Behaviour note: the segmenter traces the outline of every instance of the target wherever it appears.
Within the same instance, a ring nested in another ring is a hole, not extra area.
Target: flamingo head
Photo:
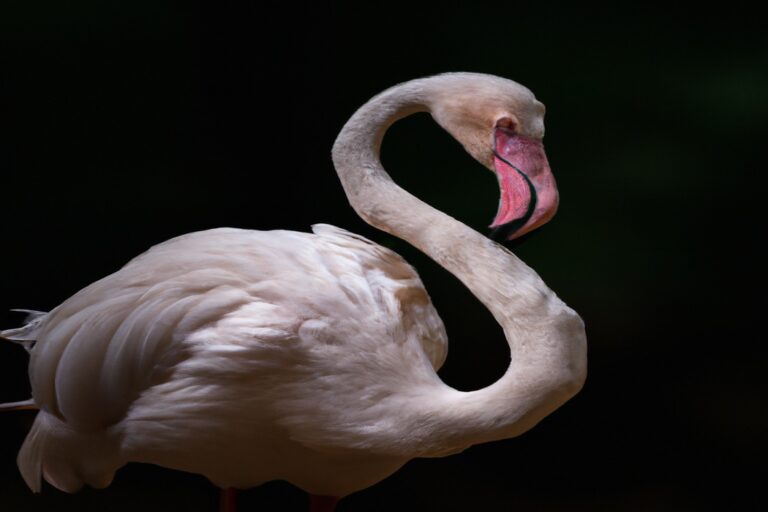
[[[542,142],[544,131],[543,121],[545,108],[528,89],[515,82],[494,76],[470,73],[459,73],[452,75],[442,75],[451,83],[435,95],[430,109],[435,120],[458,140],[472,156],[496,174],[500,188],[500,200],[497,214],[491,225],[493,238],[501,240],[511,240],[531,231],[549,221],[556,212],[559,200],[556,183],[549,166]]]

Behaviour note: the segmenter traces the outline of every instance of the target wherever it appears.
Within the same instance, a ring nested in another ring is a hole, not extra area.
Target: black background
[[[5,1],[0,11],[0,269],[0,328],[18,324],[13,307],[48,310],[85,285],[113,271],[151,245],[185,232],[221,226],[307,230],[313,222],[327,222],[358,232],[399,251],[419,270],[447,327],[452,344],[441,378],[460,390],[490,384],[503,373],[509,356],[500,329],[479,303],[454,278],[406,244],[366,226],[347,205],[328,156],[334,136],[354,109],[380,90],[410,78],[454,70],[489,72],[517,80],[532,89],[548,107],[546,146],[562,197],[559,217],[516,250],[588,324],[590,376],[582,393],[521,438],[474,447],[455,457],[414,461],[386,481],[343,500],[338,510],[458,510],[570,511],[721,510],[744,502],[757,509],[759,488],[748,483],[766,459],[765,350],[759,295],[757,240],[765,236],[761,219],[768,105],[768,63],[762,18],[730,2],[710,11],[641,4],[616,8],[543,5],[539,2],[314,2],[311,7],[297,4],[125,1],[31,2]],[[217,491],[201,477],[138,464],[122,469],[110,489],[67,495],[47,486],[37,497],[26,489],[15,467],[15,456],[34,414],[21,412],[0,415],[0,507],[4,510],[216,510]],[[383,161],[399,184],[480,231],[493,218],[498,196],[496,180],[423,114],[396,124],[385,141]],[[271,483],[241,495],[242,510],[304,510],[306,497],[286,483]],[[0,402],[27,398],[26,354],[14,344],[0,345]]]

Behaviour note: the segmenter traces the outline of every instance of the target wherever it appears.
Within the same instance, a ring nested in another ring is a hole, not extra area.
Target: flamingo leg
[[[220,512],[236,512],[236,506],[237,490],[233,488],[225,488],[227,489],[222,489],[220,497]]]
[[[334,512],[337,504],[340,498],[335,496],[324,496],[310,495],[310,512]]]

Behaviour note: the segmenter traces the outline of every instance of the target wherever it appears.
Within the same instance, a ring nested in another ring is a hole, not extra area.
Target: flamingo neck
[[[490,311],[503,328],[510,349],[511,363],[505,374],[492,385],[476,391],[461,392],[444,385],[428,390],[429,399],[420,398],[414,405],[411,431],[418,431],[418,451],[422,456],[442,455],[477,443],[516,436],[530,428],[578,391],[585,376],[585,337],[581,319],[551,291],[534,271],[509,251],[469,227],[423,202],[394,183],[381,164],[379,154],[384,133],[396,120],[417,112],[432,111],[434,98],[439,98],[443,75],[395,86],[375,97],[357,111],[344,126],[333,147],[334,164],[351,205],[365,221],[412,244],[462,281]]]

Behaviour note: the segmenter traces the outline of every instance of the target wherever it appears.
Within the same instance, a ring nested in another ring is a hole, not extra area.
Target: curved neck
[[[440,96],[440,76],[405,83],[381,93],[358,110],[343,128],[333,147],[333,161],[351,205],[366,222],[411,243],[463,282],[488,309],[502,326],[509,345],[512,363],[502,378],[487,388],[466,393],[445,387],[430,391],[429,407],[421,400],[413,422],[422,422],[415,427],[430,434],[420,437],[421,455],[438,455],[476,443],[518,435],[532,426],[578,391],[585,376],[585,340],[582,322],[578,316],[557,298],[536,273],[509,251],[460,222],[424,203],[394,183],[380,162],[379,151],[384,134],[392,123],[412,113],[432,110],[431,99]]]

